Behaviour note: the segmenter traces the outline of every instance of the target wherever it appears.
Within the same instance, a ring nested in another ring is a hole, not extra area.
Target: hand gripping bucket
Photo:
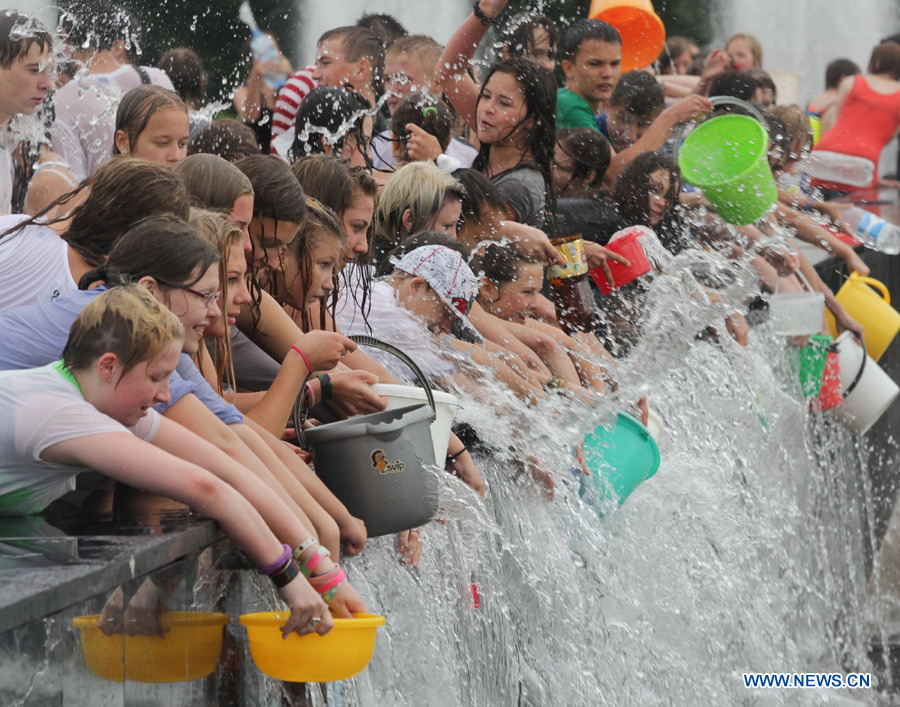
[[[640,69],[656,61],[664,47],[666,34],[663,22],[656,13],[650,0],[593,0],[588,15],[590,19],[598,19],[608,23],[617,29],[622,39],[622,56],[621,69],[622,73],[635,69]]]
[[[891,305],[890,291],[878,280],[851,273],[836,295],[836,299],[844,306],[850,316],[864,326],[868,355],[877,362],[900,330],[900,314]],[[827,317],[828,326],[833,335],[837,336],[836,326],[832,315],[828,312]]]
[[[890,406],[900,393],[900,389],[893,381],[853,338],[852,333],[848,331],[841,334],[835,342],[840,362],[840,371],[844,400],[843,404],[834,410],[834,415],[852,432],[861,436],[873,425]]]
[[[351,336],[355,342],[385,350],[397,356],[413,370],[426,394],[427,404],[410,405],[319,426],[303,431],[302,442],[313,450],[316,473],[351,513],[365,522],[370,537],[389,534],[416,527],[432,520],[437,512],[439,499],[439,480],[435,469],[434,446],[429,426],[436,418],[433,395],[427,380],[415,363],[399,349],[368,336]],[[299,419],[300,397],[295,406],[295,420]]]
[[[823,293],[815,292],[802,272],[798,270],[796,273],[806,288],[805,292],[779,293],[780,278],[776,285],[776,289],[769,301],[769,308],[770,320],[775,334],[783,336],[805,336],[819,333],[823,327],[823,315],[825,307],[825,298]]]
[[[597,507],[604,507],[613,496],[620,507],[637,487],[656,473],[660,464],[660,455],[658,447],[651,434],[636,418],[620,410],[617,418],[611,426],[598,426],[594,432],[586,436],[583,447],[586,465],[592,476],[582,477],[580,495]]]
[[[679,149],[677,160],[685,181],[702,189],[723,219],[730,224],[745,225],[754,223],[777,201],[777,188],[767,160],[768,136],[763,117],[752,106],[736,99],[726,101],[713,99],[714,105],[739,103],[755,117],[729,113],[717,116],[699,124],[687,137]]]
[[[637,228],[632,230],[625,235],[607,245],[608,249],[623,256],[629,261],[630,265],[626,266],[613,260],[607,260],[614,282],[611,286],[602,268],[596,268],[589,271],[599,290],[605,295],[610,294],[613,290],[622,286],[645,274],[651,270],[651,265],[638,239],[641,230]]]

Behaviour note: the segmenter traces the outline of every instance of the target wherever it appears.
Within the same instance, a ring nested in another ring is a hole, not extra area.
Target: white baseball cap
[[[411,275],[422,277],[443,302],[466,324],[474,329],[468,319],[468,315],[478,290],[478,281],[460,253],[448,247],[439,245],[426,245],[418,248],[404,255],[395,268]]]

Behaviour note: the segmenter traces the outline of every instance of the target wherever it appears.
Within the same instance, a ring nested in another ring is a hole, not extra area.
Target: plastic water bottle
[[[814,178],[851,186],[864,187],[872,184],[875,172],[875,164],[866,158],[820,150],[816,150],[809,155],[800,168]]]
[[[900,254],[900,227],[888,222],[869,212],[857,207],[852,207],[842,212],[842,218],[856,236],[867,246],[890,255]]]
[[[248,0],[245,0],[239,7],[239,19],[251,29],[251,39],[250,46],[255,62],[267,62],[279,59],[281,54],[270,37],[258,28]],[[263,77],[266,84],[275,91],[279,90],[286,82],[288,77],[286,73],[275,70],[271,70]]]

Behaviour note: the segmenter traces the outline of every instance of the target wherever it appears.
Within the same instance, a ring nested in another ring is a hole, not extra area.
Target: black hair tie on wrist
[[[477,19],[481,22],[482,25],[487,26],[498,23],[498,18],[494,18],[488,17],[480,7],[480,0],[475,0],[473,7],[473,13]]]
[[[469,450],[464,446],[461,450],[454,454],[448,454],[446,458],[446,463],[453,463],[463,454]]]

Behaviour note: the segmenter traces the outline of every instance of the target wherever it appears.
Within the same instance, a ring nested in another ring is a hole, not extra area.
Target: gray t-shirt
[[[535,163],[524,163],[494,176],[491,179],[503,198],[515,212],[520,223],[535,227],[543,230],[545,226],[544,216],[546,189],[543,175]]]

